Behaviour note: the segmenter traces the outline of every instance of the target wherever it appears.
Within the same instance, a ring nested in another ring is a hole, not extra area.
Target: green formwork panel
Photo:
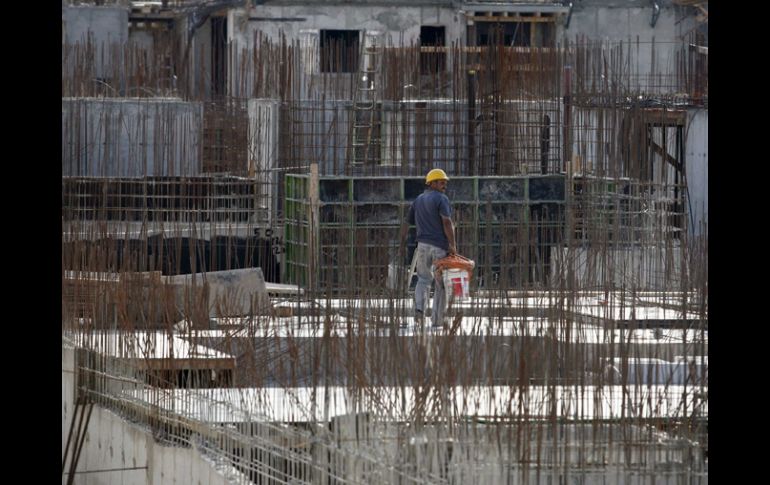
[[[532,244],[556,244],[563,229],[565,194],[565,176],[534,176],[451,177],[447,192],[452,204],[459,253],[477,261],[476,284],[522,286],[532,281],[532,265],[542,263],[545,251],[531,249]],[[420,177],[336,177],[320,176],[319,181],[319,249],[317,273],[320,287],[334,290],[348,287],[355,281],[372,285],[384,285],[387,278],[388,264],[394,262],[399,243],[400,229],[410,204],[424,189],[424,179]],[[287,281],[302,285],[308,283],[309,201],[309,175],[287,175],[286,180],[286,253]]]
[[[284,255],[283,276],[284,281],[302,286],[308,284],[307,273],[308,250],[307,245],[309,238],[309,228],[307,215],[309,206],[306,177],[298,176],[286,176],[284,183],[285,192],[284,208],[285,214],[284,237],[286,250]]]

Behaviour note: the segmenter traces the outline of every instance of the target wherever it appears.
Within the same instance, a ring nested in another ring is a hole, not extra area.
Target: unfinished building
[[[62,8],[62,478],[67,483],[582,483],[708,483],[708,65],[707,2],[676,0],[663,2],[555,1],[192,1],[170,0],[159,2],[70,2]],[[447,328],[425,329],[413,319],[410,263],[415,245],[413,228],[401,256],[399,228],[432,167],[447,171],[459,252],[475,261],[470,298],[450,300]]]

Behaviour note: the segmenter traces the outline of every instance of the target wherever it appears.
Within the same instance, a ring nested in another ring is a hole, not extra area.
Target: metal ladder
[[[381,142],[381,117],[378,107],[378,103],[381,99],[380,92],[382,88],[382,82],[379,78],[383,45],[383,34],[378,31],[364,31],[359,67],[356,77],[356,89],[354,97],[352,143],[353,153],[351,164],[355,166],[362,166],[379,158],[379,154]]]

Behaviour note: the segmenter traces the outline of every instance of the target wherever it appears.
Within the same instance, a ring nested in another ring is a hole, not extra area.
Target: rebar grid
[[[95,45],[65,47],[61,82],[73,108],[62,115],[70,137],[63,136],[63,176],[62,333],[79,348],[79,393],[153,430],[157,439],[193,447],[252,482],[416,483],[529,482],[574,477],[629,481],[634,477],[678,483],[707,481],[708,232],[692,234],[681,146],[682,110],[707,104],[707,67],[684,48],[673,69],[644,73],[634,72],[634,50],[655,46],[578,43],[547,49],[447,47],[447,70],[426,76],[419,72],[421,48],[385,46],[373,109],[363,116],[355,73],[318,73],[313,45],[255,37],[249,50],[230,49],[233,69],[225,99],[210,100],[199,72],[164,74],[179,49],[147,57],[132,49],[110,52],[112,72],[95,79]],[[470,302],[452,301],[448,328],[431,332],[415,325],[406,284],[390,289],[384,284],[406,202],[407,184],[437,165],[449,171],[459,189],[463,175],[475,179],[472,200],[455,197],[459,248],[480,264]],[[304,294],[238,311],[226,296],[212,314],[206,300],[205,272],[267,265],[277,261],[320,276],[298,281]],[[521,212],[481,186],[483,177],[536,180],[551,176],[564,177],[562,205]],[[178,96],[200,114],[183,124],[171,110],[134,118],[126,107],[101,112],[108,98]],[[319,200],[312,200],[310,164],[320,165]],[[194,273],[191,284],[173,285],[168,276]],[[297,416],[270,417],[285,406]],[[388,194],[384,187],[395,182],[399,193]],[[226,355],[216,364],[208,351]],[[367,139],[362,153],[354,144]],[[121,146],[132,147],[122,159]]]

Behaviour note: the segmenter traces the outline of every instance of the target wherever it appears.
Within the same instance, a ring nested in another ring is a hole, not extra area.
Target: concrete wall
[[[138,21],[130,23],[128,35],[128,43],[129,49],[138,54],[137,49],[150,65],[154,65],[153,70],[159,69],[158,75],[163,81],[167,81],[170,76],[180,76],[183,71],[181,65],[171,66],[168,61],[175,55],[181,55],[177,50],[183,52],[186,45],[187,20],[185,16],[179,16],[171,24]],[[168,93],[157,92],[158,85],[145,86],[156,92],[158,96],[175,96],[175,91]],[[173,91],[184,86],[177,85],[180,81],[172,77],[171,83]],[[141,86],[133,86],[132,88],[142,90]],[[136,94],[133,90],[127,94]]]
[[[654,9],[653,2],[646,0],[583,0],[574,2],[569,26],[562,31],[565,36],[573,39],[577,36],[584,36],[592,39],[614,41],[636,41],[637,35],[641,43],[651,41],[653,37],[658,41],[669,42],[680,40],[682,36],[690,31],[697,25],[693,10],[673,5],[670,1],[657,1],[660,7],[658,16],[653,27],[652,22]]]
[[[708,223],[708,109],[692,109],[688,115],[688,124],[686,128],[686,172],[691,215],[690,219],[692,232],[699,235],[703,233],[702,223]]]
[[[269,4],[247,8],[233,9],[228,12],[228,38],[237,53],[252,49],[255,36],[261,34],[278,43],[283,37],[290,42],[298,42],[300,47],[300,68],[305,76],[300,79],[304,83],[301,89],[304,97],[312,97],[312,85],[317,90],[322,82],[328,91],[332,86],[345,87],[350,86],[352,73],[323,74],[323,81],[314,77],[320,70],[320,43],[321,29],[360,30],[359,42],[364,43],[370,41],[362,34],[380,33],[376,37],[379,44],[419,44],[420,30],[421,25],[444,26],[447,47],[454,41],[465,39],[465,17],[457,9],[449,9],[438,6],[394,6],[344,5],[277,5]],[[241,71],[230,66],[230,92],[240,96],[252,97],[256,95],[249,91],[240,94],[239,86],[250,86],[254,83],[249,73],[254,69],[248,57],[244,61],[247,65],[245,81],[240,79]],[[344,89],[334,95],[340,99],[349,99],[353,96]],[[259,92],[256,96],[271,96]]]
[[[128,21],[129,11],[128,7],[106,6],[102,7],[90,6],[71,6],[62,8],[63,35],[65,44],[70,45],[78,43],[83,43],[88,40],[94,42],[97,50],[94,59],[95,64],[94,69],[96,78],[104,78],[109,77],[113,70],[120,66],[120,60],[114,59],[108,52],[109,46],[120,45],[125,45],[128,39]]]
[[[203,118],[203,109],[200,103],[185,102],[172,98],[62,98],[62,176],[118,177],[169,176],[192,176],[201,173],[201,138]]]
[[[63,458],[69,430],[70,422],[74,413],[75,391],[76,382],[75,371],[75,353],[74,348],[62,347],[62,377],[61,381],[62,385],[61,413],[62,419],[62,436],[61,453]]]
[[[189,63],[192,75],[192,83],[193,93],[200,95],[210,96],[212,87],[211,79],[212,75],[211,71],[212,67],[211,62],[212,49],[211,26],[211,19],[208,19],[204,24],[195,31],[189,53],[190,58]]]
[[[275,188],[279,182],[279,173],[275,170],[279,151],[279,101],[270,99],[248,99],[247,108],[249,123],[248,141],[249,145],[248,159],[249,175],[259,178],[262,186],[265,190],[262,199],[267,205],[264,209],[260,208],[257,214],[257,220],[261,222],[269,222],[274,213],[272,209],[278,207],[278,192]]]
[[[406,45],[411,42],[418,43],[421,25],[445,26],[447,43],[459,39],[465,39],[465,17],[456,9],[445,8],[438,6],[367,6],[356,5],[354,9],[349,5],[258,5],[251,9],[238,9],[230,11],[230,24],[234,27],[228,31],[229,39],[244,47],[251,45],[254,33],[258,31],[276,40],[282,32],[290,39],[299,39],[309,31],[317,31],[321,29],[375,30],[393,35],[395,43],[399,43],[399,34],[403,33],[403,41]],[[293,19],[272,21],[267,18]]]
[[[151,58],[153,51],[155,39],[151,31],[147,30],[133,29],[129,34],[129,41],[132,46],[138,47],[147,51],[149,57]]]
[[[299,41],[302,49],[303,72],[313,74],[318,72],[318,48],[320,31],[326,29],[348,29],[383,32],[395,45],[419,43],[420,26],[444,26],[446,30],[446,43],[458,42],[461,46],[466,43],[469,22],[475,11],[532,11],[534,2],[505,4],[450,2],[436,2],[430,5],[383,2],[355,2],[355,7],[341,2],[330,5],[317,2],[271,2],[246,8],[233,9],[228,12],[228,38],[239,50],[251,48],[255,34],[260,33],[277,42],[283,34],[288,41]],[[614,73],[626,79],[630,76],[634,85],[647,91],[669,89],[674,79],[658,76],[650,79],[650,74],[674,72],[677,52],[683,49],[690,33],[698,30],[707,32],[707,24],[697,22],[695,7],[679,7],[668,1],[659,2],[660,9],[653,27],[652,22],[654,9],[650,1],[630,0],[588,0],[575,3],[567,26],[568,15],[559,15],[555,24],[556,40],[591,40],[625,44],[624,57],[629,61],[623,73]],[[556,2],[539,2],[545,11],[557,7],[567,8]]]
[[[70,44],[83,41],[90,37],[98,43],[103,42],[114,42],[125,43],[128,38],[128,21],[129,11],[128,7],[112,6],[70,6],[62,9],[65,42]]]
[[[506,5],[457,2],[390,2],[381,0],[369,2],[356,2],[354,7],[343,2],[271,2],[246,9],[234,9],[229,12],[230,40],[248,44],[257,30],[276,39],[282,32],[288,39],[298,39],[303,31],[321,29],[357,29],[376,30],[393,35],[396,42],[402,32],[404,43],[419,42],[420,25],[445,25],[447,42],[459,39],[463,44],[466,38],[467,14],[477,11],[507,10],[512,11],[519,9],[531,11],[533,5],[541,4],[545,7],[562,6],[562,2],[511,2]],[[569,25],[566,25],[567,16],[561,16],[557,22],[557,38],[585,38],[617,42],[637,41],[647,43],[654,39],[660,43],[677,42],[700,25],[695,18],[693,9],[676,6],[669,1],[659,1],[660,10],[653,28],[652,24],[653,10],[652,2],[637,0],[586,0],[574,3]]]
[[[559,29],[559,37],[573,41],[579,38],[604,41],[614,43],[631,43],[629,68],[632,76],[645,75],[650,73],[671,72],[675,70],[675,51],[682,46],[687,34],[699,27],[692,10],[674,6],[669,2],[658,2],[661,7],[654,28],[651,24],[653,13],[652,2],[646,1],[624,0],[607,1],[598,0],[573,2],[573,11],[568,28],[563,23]]]
[[[223,485],[229,483],[219,471],[195,449],[163,445],[155,441],[151,433],[146,429],[130,423],[114,413],[97,405],[93,409],[85,436],[85,440],[76,471],[81,472],[120,468],[138,468],[130,470],[76,474],[74,483],[78,485],[108,485],[118,483],[125,485],[199,484]],[[71,419],[74,412],[75,349],[62,347],[62,452],[63,456]],[[66,483],[67,473],[62,478],[62,484]]]

